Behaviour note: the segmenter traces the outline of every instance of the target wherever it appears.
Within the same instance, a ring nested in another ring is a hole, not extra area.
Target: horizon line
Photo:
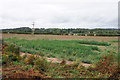
[[[59,28],[55,27],[57,28],[43,28],[46,29],[119,29],[119,27],[117,28],[83,28],[85,27],[81,28]],[[18,27],[14,28],[1,28],[0,30],[3,29],[12,29],[21,28],[25,28],[25,27]],[[37,27],[34,29],[38,29],[36,28],[40,29],[42,29]],[[31,27],[27,27],[27,25],[26,28],[31,28],[32,29]]]

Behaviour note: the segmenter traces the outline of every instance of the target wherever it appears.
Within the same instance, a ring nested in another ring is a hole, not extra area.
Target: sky
[[[13,28],[24,27],[28,27],[32,28],[32,25],[31,25],[34,20],[35,23],[35,28],[88,28],[92,29],[93,28],[117,28],[118,26],[118,0],[0,0],[0,29]]]

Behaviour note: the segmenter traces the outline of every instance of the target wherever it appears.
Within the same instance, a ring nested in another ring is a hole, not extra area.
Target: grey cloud
[[[31,28],[31,24],[34,20],[36,22],[36,26],[34,27],[39,27],[50,28],[51,26],[57,28],[63,28],[67,26],[69,26],[66,28],[72,27],[81,28],[79,27],[90,28],[105,27],[117,27],[117,4],[118,0],[3,0],[1,6],[5,8],[1,10],[2,12],[2,14],[0,14],[0,20],[1,18],[0,24],[6,28],[16,27],[25,26],[30,26]],[[4,28],[2,27],[0,27],[0,28]]]

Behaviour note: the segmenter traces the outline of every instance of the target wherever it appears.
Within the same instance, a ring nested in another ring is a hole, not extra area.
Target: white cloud
[[[44,27],[45,28],[84,28],[101,28],[99,27],[106,28],[117,28],[117,22],[118,4],[118,0],[2,0],[1,3],[1,7],[4,9],[1,9],[2,14],[0,14],[0,24],[1,24],[0,28],[11,28],[16,27],[27,26],[32,27],[31,24],[34,20],[36,23],[35,27],[40,28]]]

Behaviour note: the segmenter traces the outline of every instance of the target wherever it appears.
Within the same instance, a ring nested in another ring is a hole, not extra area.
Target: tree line
[[[87,33],[87,36],[95,36],[93,35],[100,36],[119,36],[120,33],[118,29],[108,28],[110,29],[100,29],[102,28],[91,29],[77,28],[70,28],[66,29],[52,28],[44,29],[46,28],[35,28],[34,30],[34,34],[44,34],[59,35],[70,35],[85,36]],[[31,34],[32,33],[32,29],[28,27],[19,27],[21,28],[7,29],[2,29],[2,33],[6,33],[21,34]]]

